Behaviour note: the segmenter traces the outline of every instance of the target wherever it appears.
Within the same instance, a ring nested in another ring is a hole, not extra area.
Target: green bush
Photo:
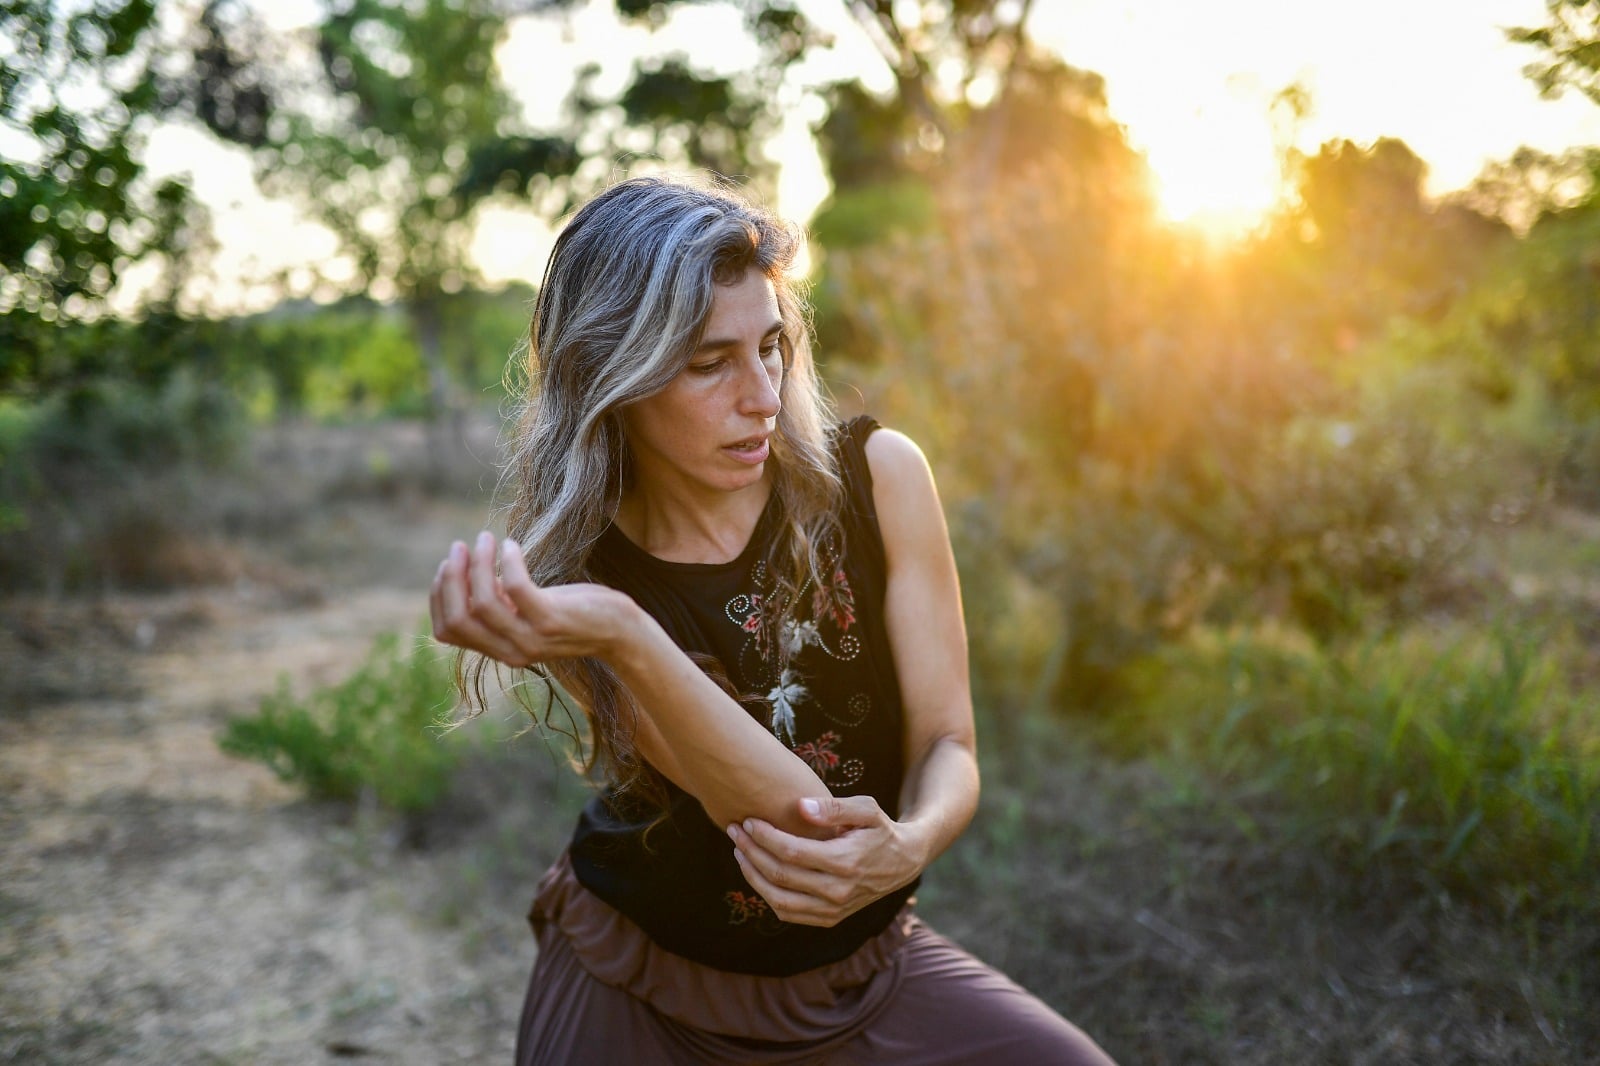
[[[1600,354],[1600,302],[1595,301],[1596,277],[1600,267],[1600,195],[1591,194],[1587,201],[1564,211],[1546,213],[1523,240],[1495,259],[1494,267],[1417,346],[1417,356],[1466,367],[1479,390],[1520,416],[1495,427],[1514,436],[1545,463],[1557,490],[1583,507],[1600,504]]]
[[[381,805],[403,813],[426,810],[441,799],[460,754],[460,743],[440,729],[456,698],[449,661],[425,638],[416,639],[408,654],[398,633],[379,636],[364,664],[345,682],[314,692],[304,700],[294,698],[287,675],[280,677],[277,692],[264,698],[257,714],[231,720],[219,743],[224,752],[265,764],[283,780],[300,783],[312,797],[348,801],[370,793]]]
[[[1389,635],[1327,650],[1286,631],[1259,630],[1245,634],[1203,634],[1148,661],[1128,707],[1100,727],[1124,750],[1164,750],[1180,773],[1189,767],[1210,784],[1194,794],[1214,797],[1216,785],[1235,806],[1234,816],[1258,832],[1284,831],[1283,839],[1330,854],[1355,868],[1377,867],[1501,904],[1564,904],[1600,894],[1600,730],[1579,686],[1566,680],[1554,654],[1523,637],[1446,638],[1420,633]]]

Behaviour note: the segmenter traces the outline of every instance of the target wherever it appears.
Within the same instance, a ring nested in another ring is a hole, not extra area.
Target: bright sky
[[[1294,139],[1306,151],[1336,136],[1367,143],[1381,136],[1399,136],[1430,165],[1429,190],[1437,194],[1462,187],[1491,159],[1503,158],[1523,144],[1551,151],[1600,142],[1600,108],[1573,93],[1558,101],[1542,101],[1520,70],[1533,53],[1505,41],[1502,27],[1542,23],[1544,0],[1354,0],[1314,5],[1271,0],[1036,0],[1030,23],[1034,38],[1072,63],[1106,76],[1111,113],[1150,160],[1168,216],[1220,229],[1247,227],[1278,195],[1277,159],[1269,110],[1273,96],[1293,82],[1308,90],[1313,108]],[[721,5],[684,5],[658,33],[617,23],[610,0],[591,0],[567,17],[525,17],[514,22],[499,58],[508,82],[536,125],[554,125],[577,66],[598,63],[600,91],[623,87],[636,55],[682,52],[707,69],[731,73],[757,58],[732,9]],[[224,277],[242,278],[327,258],[331,248],[325,235],[254,195],[244,154],[218,149],[193,132],[161,130],[151,156],[192,172],[201,195],[211,201],[224,252],[218,269]],[[821,115],[805,88],[852,75],[880,88],[890,84],[888,71],[838,0],[800,0],[807,13],[836,36],[836,46],[800,65],[780,102],[789,118],[770,152],[782,162],[778,207],[787,215],[807,219],[828,193],[807,126]],[[545,224],[522,211],[488,211],[473,247],[484,272],[492,281],[538,278],[552,238]],[[212,296],[221,303],[260,306],[272,290],[220,281]],[[309,20],[313,0],[258,5],[273,23],[286,27]]]

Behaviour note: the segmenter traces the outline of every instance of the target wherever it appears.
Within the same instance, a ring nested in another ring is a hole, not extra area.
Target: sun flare
[[[1254,228],[1282,198],[1283,182],[1266,114],[1255,114],[1240,100],[1220,99],[1196,105],[1185,114],[1174,114],[1162,121],[1150,117],[1130,131],[1138,147],[1144,151],[1151,170],[1159,210],[1168,221],[1220,238],[1234,238]]]

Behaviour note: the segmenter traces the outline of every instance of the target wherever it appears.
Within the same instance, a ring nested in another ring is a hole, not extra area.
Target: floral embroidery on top
[[[839,765],[841,759],[831,748],[840,741],[839,735],[832,731],[828,731],[814,741],[807,742],[793,748],[794,753],[807,763],[819,776],[826,777],[827,771]]]
[[[726,892],[724,898],[730,910],[729,924],[740,925],[753,919],[758,921],[769,913],[769,907],[765,900],[754,892],[747,893],[735,890]]]
[[[815,740],[794,746],[790,749],[806,763],[830,789],[846,787],[858,781],[864,771],[864,767],[860,759],[842,760],[839,754],[832,749],[843,740],[835,731],[827,731]]]
[[[830,617],[842,632],[848,631],[855,621],[855,602],[854,595],[842,566],[835,564],[832,576],[815,588],[812,601],[812,613],[814,618]]]
[[[822,641],[816,623],[808,620],[801,621],[790,619],[785,622],[781,635],[783,654],[790,659],[809,645],[822,646]]]
[[[760,935],[773,936],[780,934],[785,928],[785,924],[771,909],[769,905],[760,895],[753,891],[732,890],[725,893],[723,899],[729,910],[728,922],[729,926],[739,926]]]
[[[801,683],[796,670],[783,669],[778,684],[766,696],[772,707],[772,716],[770,726],[775,736],[791,746],[794,742],[794,705],[808,699],[809,692]]]

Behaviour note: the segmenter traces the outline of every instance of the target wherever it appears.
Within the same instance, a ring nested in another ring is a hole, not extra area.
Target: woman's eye
[[[719,359],[701,363],[693,363],[689,364],[688,368],[692,373],[700,375],[708,375],[716,372],[722,368],[724,360]]]
[[[775,342],[761,350],[761,358],[765,361],[777,360],[781,362],[783,358],[783,353],[781,343]]]

